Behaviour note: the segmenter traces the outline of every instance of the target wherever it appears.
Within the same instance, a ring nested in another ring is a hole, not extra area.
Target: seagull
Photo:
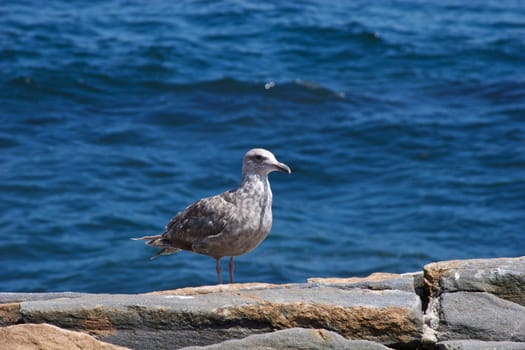
[[[291,170],[289,166],[278,161],[270,151],[260,148],[255,148],[248,151],[243,158],[241,183],[238,188],[210,197],[201,199],[191,204],[183,210],[177,213],[167,225],[164,232],[159,235],[139,237],[133,240],[146,240],[146,245],[163,248],[150,259],[163,255],[168,255],[183,250],[209,256],[215,258],[218,283],[222,285],[222,270],[220,261],[222,257],[229,256],[229,273],[230,283],[234,283],[234,257],[242,255],[253,250],[266,238],[270,231],[272,224],[272,193],[267,175],[275,170],[291,174]]]

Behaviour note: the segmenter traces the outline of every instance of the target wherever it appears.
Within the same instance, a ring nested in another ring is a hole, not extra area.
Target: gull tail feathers
[[[136,238],[132,238],[132,240],[146,240],[145,244],[151,246],[161,247],[162,249],[157,253],[149,259],[153,260],[162,255],[166,255],[175,254],[182,249],[176,248],[171,246],[169,242],[164,239],[163,235],[155,235],[153,236],[145,236]]]
[[[162,249],[150,258],[150,260],[153,260],[159,257],[159,256],[166,255],[174,254],[181,250],[181,249],[176,248],[172,247],[166,247]]]
[[[154,235],[152,236],[146,236],[135,238],[130,238],[133,240],[145,240],[148,242],[144,243],[147,245],[156,246],[163,246],[168,245],[168,242],[164,241],[162,235]]]

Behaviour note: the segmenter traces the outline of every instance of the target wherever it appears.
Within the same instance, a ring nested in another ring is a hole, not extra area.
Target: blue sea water
[[[160,233],[173,215],[196,199],[236,187],[239,182],[242,155],[252,147],[267,147],[294,170],[291,176],[276,172],[270,176],[274,197],[274,224],[270,236],[254,251],[236,259],[236,281],[301,282],[310,277],[363,276],[376,271],[399,273],[420,270],[424,264],[441,259],[525,256],[525,3],[511,0],[462,1],[443,0],[339,1],[124,1],[17,1],[0,2],[0,291],[139,292],[216,283],[214,260],[186,252],[149,261],[155,250],[129,238]]]

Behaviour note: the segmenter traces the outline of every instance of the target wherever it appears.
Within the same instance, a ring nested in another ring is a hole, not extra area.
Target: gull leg
[[[220,260],[220,258],[216,258],[216,268],[218,279],[218,284],[222,284],[222,270]]]
[[[233,277],[234,273],[234,258],[235,257],[231,256],[229,262],[229,270],[230,284],[233,284],[234,282]]]

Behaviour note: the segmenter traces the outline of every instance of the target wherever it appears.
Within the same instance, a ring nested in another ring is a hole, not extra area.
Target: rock
[[[374,273],[367,277],[362,278],[358,277],[342,278],[309,278],[307,282],[311,284],[324,285],[348,289],[357,288],[375,290],[398,290],[410,292],[413,292],[424,287],[423,279],[423,275],[420,271],[415,273],[398,274],[384,273]]]
[[[278,285],[263,283],[254,283],[197,287],[135,295],[119,295],[72,293],[0,293],[0,326],[9,326],[21,323],[48,323],[68,329],[88,333],[102,340],[140,350],[182,348],[186,346],[203,346],[207,349],[251,348],[278,349],[321,348],[386,349],[385,345],[398,349],[524,349],[525,339],[525,257],[513,258],[458,260],[427,264],[422,273],[393,274],[376,273],[364,278],[310,278],[307,283]],[[39,329],[21,330],[32,334],[22,337],[38,344],[65,337],[64,344],[68,344],[69,333],[61,333],[54,328],[60,334],[52,338]],[[5,338],[14,327],[1,328],[0,339]]]
[[[424,274],[429,299],[424,318],[425,322],[422,344],[429,345],[436,341],[474,339],[485,341],[525,341],[525,257],[517,258],[479,259],[446,261],[429,264],[424,267]]]
[[[295,284],[281,284],[259,283],[238,283],[234,284],[223,284],[204,286],[180,288],[179,289],[158,291],[147,293],[144,295],[177,295],[181,296],[185,295],[189,296],[203,294],[218,293],[239,291],[256,290],[280,288],[293,288],[301,285]]]
[[[460,291],[481,292],[487,292],[495,295],[503,299],[525,306],[525,257],[519,257],[517,258],[481,259],[463,260],[456,260],[427,264],[424,268],[424,276],[429,288],[429,292],[431,296],[438,296],[443,293]]]
[[[9,303],[14,303],[24,301],[49,300],[64,298],[70,299],[71,298],[76,298],[85,295],[84,293],[62,292],[38,293],[18,293],[0,292],[0,304]]]
[[[436,350],[525,350],[525,343],[511,342],[507,341],[497,342],[490,341],[490,342],[475,340],[454,340],[452,341],[447,341],[441,342],[436,345]]]
[[[439,321],[439,325],[437,329],[437,336],[439,340],[472,339],[491,341],[506,341],[525,342],[525,307],[509,301],[501,299],[491,294],[482,292],[455,292],[455,293],[443,293],[440,298]]]
[[[337,350],[341,349],[356,350],[386,350],[391,349],[380,344],[364,340],[349,340],[336,333],[322,329],[291,328],[291,329],[284,330],[268,333],[249,336],[243,339],[226,341],[222,343],[201,347],[187,347],[182,350],[243,350],[247,349],[262,350],[279,350],[283,349],[292,350]]]
[[[421,344],[424,349],[433,349],[438,340],[437,335],[437,330],[439,327],[440,320],[439,309],[440,307],[438,298],[430,298],[427,305],[423,318],[424,322],[423,328],[423,332],[421,340]]]
[[[320,285],[299,284],[291,285],[264,287],[249,285],[245,290],[241,285],[213,287],[207,293],[201,289],[193,293],[187,290],[158,294],[124,295],[89,294],[74,298],[20,302],[20,312],[25,322],[42,323],[51,323],[64,328],[82,330],[96,335],[106,341],[139,349],[175,348],[192,345],[207,345],[235,338],[243,338],[249,335],[296,327],[311,328],[322,328],[336,332],[347,338],[368,340],[397,347],[417,348],[422,332],[421,300],[413,293],[395,290],[376,291],[363,289],[343,289]]]
[[[130,349],[102,342],[87,334],[65,330],[59,328],[48,324],[21,324],[0,328],[0,350],[70,350],[74,349],[91,350],[123,350]]]
[[[65,298],[77,298],[85,294],[79,293],[64,292],[56,293],[16,293],[0,292],[0,326],[5,326],[12,325],[22,322],[22,317],[20,311],[20,302],[23,301],[50,300]]]
[[[6,304],[0,304],[0,326],[4,326],[16,324],[22,320],[20,312],[20,303],[8,303]]]

